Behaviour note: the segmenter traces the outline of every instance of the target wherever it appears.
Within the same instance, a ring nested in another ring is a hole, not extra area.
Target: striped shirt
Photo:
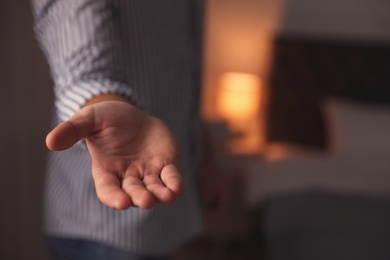
[[[53,152],[49,154],[45,187],[45,232],[50,235],[64,237],[88,239],[140,254],[156,255],[169,253],[182,243],[201,232],[202,226],[198,189],[197,185],[200,161],[200,123],[199,109],[203,6],[203,0],[32,0],[35,19],[35,29],[37,37],[47,58],[55,84],[54,88],[55,100],[55,123],[57,124],[71,117],[89,99],[99,94],[112,93],[126,97],[146,112],[165,121],[171,128],[179,140],[181,155],[181,170],[184,180],[185,192],[173,205],[165,206],[159,205],[150,210],[136,208],[120,211],[111,209],[103,205],[97,198],[91,174],[91,158],[86,148],[80,144],[61,152]]]

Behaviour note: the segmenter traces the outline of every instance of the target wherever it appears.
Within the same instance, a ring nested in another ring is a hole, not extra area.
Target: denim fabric
[[[96,242],[88,240],[79,239],[61,238],[51,236],[46,238],[47,243],[51,254],[51,259],[56,260],[84,260],[88,259],[99,260],[164,260],[169,260],[170,258],[166,256],[144,256],[132,253],[112,247]]]

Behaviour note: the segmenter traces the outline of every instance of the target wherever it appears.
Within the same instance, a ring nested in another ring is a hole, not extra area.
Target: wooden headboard
[[[324,119],[320,109],[320,101],[326,96],[346,97],[371,102],[390,103],[390,44],[352,41],[328,40],[280,36],[275,39],[272,63],[273,63],[269,81],[270,89],[270,98],[267,116],[267,140],[272,141],[284,141],[303,144],[320,148],[326,148],[327,144]]]

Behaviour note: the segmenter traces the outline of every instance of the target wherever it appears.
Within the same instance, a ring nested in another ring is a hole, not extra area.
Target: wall
[[[281,27],[282,33],[287,34],[327,37],[332,37],[344,39],[352,39],[376,41],[390,41],[390,1],[384,0],[329,0],[325,1],[321,0],[287,0],[283,20]]]
[[[269,61],[273,36],[279,25],[279,23],[283,0],[208,0],[206,19],[207,25],[205,29],[204,94],[204,114],[207,120],[218,120],[218,115],[215,108],[217,90],[219,82],[219,78],[222,73],[231,71],[238,72],[253,73],[265,77],[269,68]]]
[[[47,253],[43,244],[41,229],[42,206],[41,201],[46,149],[44,145],[45,134],[49,129],[51,102],[51,84],[46,65],[33,37],[31,11],[28,1],[8,1],[0,1],[0,72],[1,78],[0,151],[0,259],[47,259]]]

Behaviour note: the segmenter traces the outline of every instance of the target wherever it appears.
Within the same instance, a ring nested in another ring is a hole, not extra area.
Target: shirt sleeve
[[[132,90],[127,82],[122,50],[122,44],[120,30],[120,7],[121,1],[109,0],[31,0],[35,19],[35,30],[36,36],[47,58],[55,85],[54,90],[57,117],[60,122],[68,119],[84,105],[86,101],[100,94],[115,94],[126,98],[135,103],[132,99]]]

